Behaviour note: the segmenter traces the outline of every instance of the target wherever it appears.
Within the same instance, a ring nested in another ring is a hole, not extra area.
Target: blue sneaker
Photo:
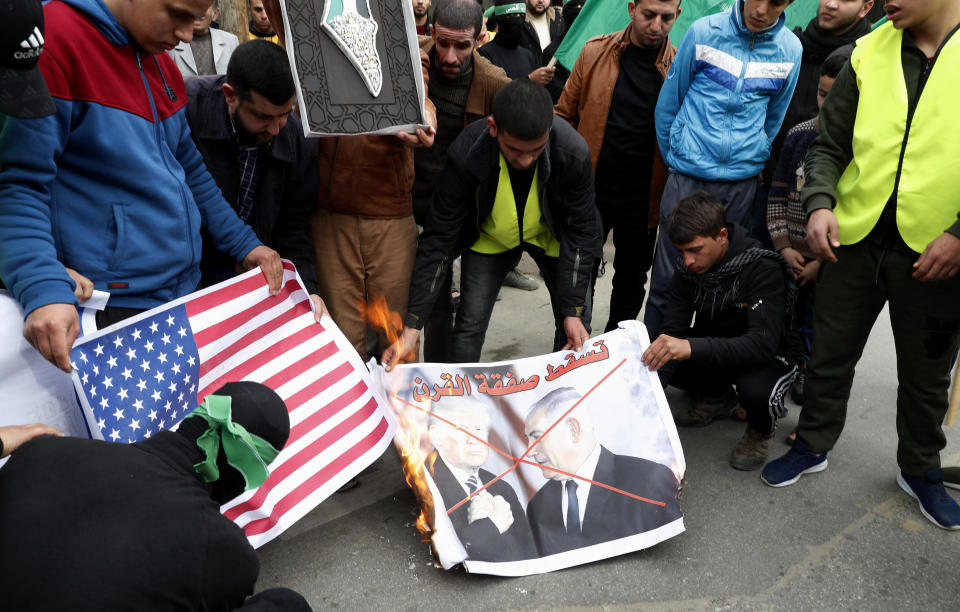
[[[804,443],[798,439],[787,453],[778,459],[772,461],[765,466],[761,474],[761,480],[766,484],[773,487],[782,487],[794,484],[804,474],[820,472],[826,469],[828,465],[826,453],[818,455],[810,452]]]
[[[899,486],[908,494],[919,502],[920,510],[925,517],[939,527],[948,530],[960,530],[960,505],[947,494],[944,486],[942,470],[936,469],[928,471],[925,477],[917,477],[899,473],[897,479]]]

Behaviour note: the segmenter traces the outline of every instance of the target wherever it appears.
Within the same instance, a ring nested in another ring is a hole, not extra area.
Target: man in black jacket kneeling
[[[746,228],[725,222],[723,205],[717,198],[702,191],[681,201],[670,217],[665,231],[681,256],[670,288],[660,334],[641,357],[651,370],[659,370],[661,382],[689,391],[694,403],[689,410],[673,415],[678,426],[704,426],[714,419],[729,415],[739,403],[747,411],[748,426],[740,442],[734,447],[729,460],[732,467],[743,470],[758,469],[764,464],[777,419],[785,415],[784,396],[796,375],[800,340],[787,321],[796,293],[793,276],[783,257],[747,237]]]
[[[523,252],[529,253],[540,269],[551,298],[555,320],[554,350],[569,348],[579,350],[589,337],[590,311],[589,286],[593,260],[601,252],[600,219],[595,205],[590,153],[585,141],[565,120],[554,118],[551,97],[545,88],[527,80],[515,80],[502,87],[493,101],[493,115],[466,127],[448,149],[446,166],[435,192],[433,205],[419,243],[402,337],[383,353],[382,361],[389,369],[411,349],[440,290],[449,290],[442,281],[446,269],[458,255],[462,256],[461,301],[452,335],[449,362],[477,362],[501,282]]]

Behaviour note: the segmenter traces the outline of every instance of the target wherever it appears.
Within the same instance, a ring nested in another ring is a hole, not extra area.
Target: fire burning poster
[[[424,104],[425,94],[412,6],[408,0],[281,0],[286,45],[297,88],[298,107],[306,135],[392,134],[426,124]]]
[[[581,352],[563,351],[544,356],[487,364],[412,364],[396,367],[391,373],[375,370],[399,423],[394,440],[402,456],[408,479],[424,508],[418,527],[429,533],[435,553],[445,569],[462,562],[469,572],[517,576],[551,571],[649,547],[684,531],[678,496],[685,462],[673,420],[657,377],[639,359],[649,341],[644,327],[633,321],[622,328],[589,340]]]

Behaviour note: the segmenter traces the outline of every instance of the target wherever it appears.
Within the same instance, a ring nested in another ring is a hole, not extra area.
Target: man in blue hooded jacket
[[[260,265],[274,294],[279,291],[282,271],[278,254],[262,244],[223,198],[192,141],[185,116],[186,94],[182,77],[166,51],[192,39],[193,20],[206,12],[212,0],[55,0],[44,5],[44,18],[49,36],[39,64],[57,109],[53,115],[28,120],[0,116],[0,276],[27,313],[23,335],[51,362],[69,372],[69,350],[80,329],[73,284],[64,267],[71,267],[94,283],[95,288],[111,292],[109,322],[184,296],[200,283],[201,226],[210,231],[214,245],[248,270]]]
[[[771,143],[777,134],[794,91],[799,73],[802,47],[797,37],[786,28],[783,13],[792,0],[739,0],[729,11],[704,17],[693,23],[681,42],[659,96],[655,113],[658,143],[670,172],[661,201],[660,224],[661,230],[680,199],[701,191],[713,194],[723,202],[728,221],[748,226],[760,174],[769,155]],[[644,321],[652,337],[658,333],[678,254],[664,232],[660,231]]]

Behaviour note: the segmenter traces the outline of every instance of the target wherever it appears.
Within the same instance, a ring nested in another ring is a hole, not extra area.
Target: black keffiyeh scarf
[[[676,266],[678,274],[696,288],[694,302],[696,309],[701,310],[709,303],[709,310],[711,317],[717,308],[721,309],[725,303],[733,303],[739,290],[739,280],[742,272],[746,266],[763,258],[771,258],[779,264],[784,276],[786,287],[785,309],[787,322],[792,323],[792,315],[797,294],[793,271],[781,255],[770,250],[757,247],[749,247],[722,265],[703,274],[694,274],[684,265],[682,256],[678,256]]]

